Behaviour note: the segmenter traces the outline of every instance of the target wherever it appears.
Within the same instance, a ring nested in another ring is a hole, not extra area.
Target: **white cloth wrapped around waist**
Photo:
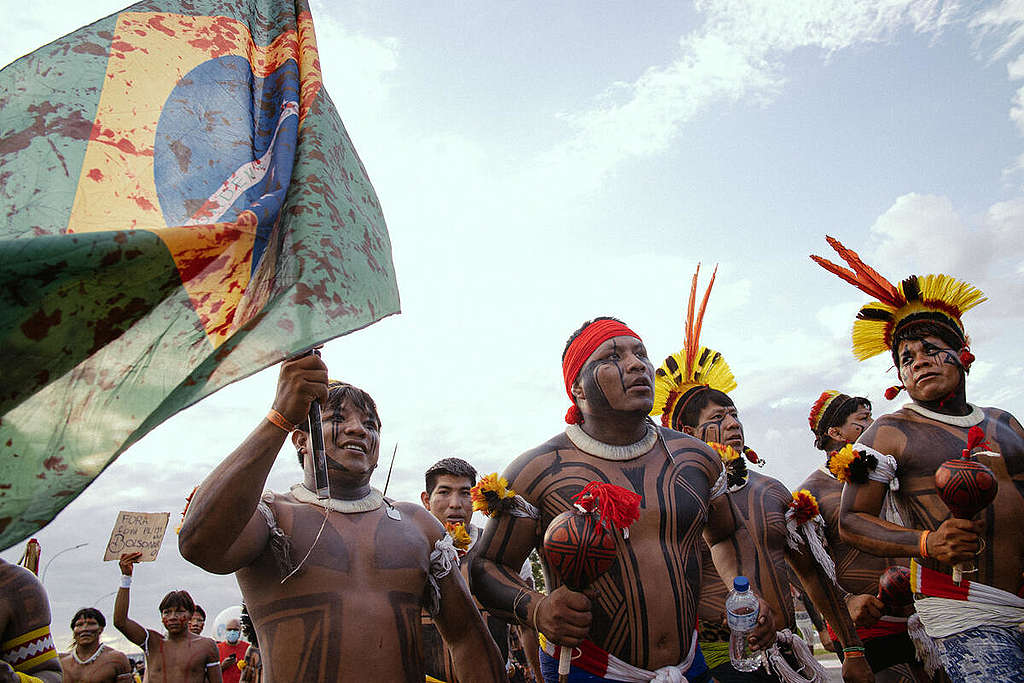
[[[610,653],[603,653],[607,656],[606,669],[602,672],[589,672],[594,675],[616,681],[621,681],[625,683],[683,683],[688,680],[685,675],[692,665],[698,648],[697,641],[697,631],[693,630],[688,655],[683,661],[676,665],[665,666],[653,671],[634,666],[616,657]],[[544,651],[549,655],[557,658],[559,654],[559,647],[542,637],[541,644]],[[589,647],[598,648],[594,644],[588,643]]]
[[[1024,600],[1004,591],[1006,596],[1015,597],[1015,605],[1008,601],[1003,603],[966,601],[937,597],[926,597],[915,600],[915,608],[926,633],[933,638],[941,638],[982,626],[1014,628],[1024,631]]]

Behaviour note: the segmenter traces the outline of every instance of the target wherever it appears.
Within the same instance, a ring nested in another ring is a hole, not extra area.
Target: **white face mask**
[[[239,641],[240,635],[240,631],[236,630],[227,630],[226,635],[226,639],[228,643],[235,643]]]

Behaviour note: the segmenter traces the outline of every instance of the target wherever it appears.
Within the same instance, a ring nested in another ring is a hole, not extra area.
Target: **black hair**
[[[848,417],[862,408],[866,408],[869,412],[872,408],[871,402],[867,398],[858,396],[848,397],[837,403],[839,396],[828,408],[822,416],[815,434],[814,445],[817,449],[828,453],[844,445],[827,435],[828,429],[832,427],[840,427],[844,424]]]
[[[204,609],[199,605],[197,603],[194,607],[194,614],[198,614],[202,617],[205,622],[206,619],[206,614]]]
[[[243,639],[255,648],[259,647],[255,628],[247,609],[247,605],[243,602],[239,620]]]
[[[437,484],[437,479],[442,475],[448,475],[469,478],[471,487],[476,484],[477,471],[469,463],[464,460],[457,458],[445,458],[432,465],[425,473],[425,489],[428,496],[432,493]]]
[[[184,590],[176,590],[166,594],[159,604],[159,609],[162,613],[166,609],[173,607],[181,607],[191,614],[195,612],[195,604],[192,598],[188,592]]]
[[[899,354],[899,345],[905,341],[921,341],[928,336],[934,336],[944,341],[956,354],[965,345],[966,339],[960,331],[949,325],[930,319],[912,319],[902,323],[895,333],[893,338],[891,352],[895,368],[900,369]]]
[[[90,618],[95,620],[101,628],[105,627],[106,623],[104,616],[100,611],[92,607],[83,607],[76,612],[72,618],[70,624],[71,628],[74,629],[75,624],[79,619],[86,618],[86,619]]]
[[[673,429],[680,430],[685,426],[697,428],[700,414],[710,402],[725,407],[734,407],[734,402],[727,394],[719,390],[702,386],[698,386],[691,389],[678,400],[672,414],[671,424]]]
[[[572,334],[568,339],[563,350],[562,357],[562,361],[564,362],[567,352],[573,341],[589,326],[596,322],[604,320],[610,320],[625,325],[625,323],[617,318],[609,316],[601,316],[585,322],[575,331]]]
[[[342,403],[346,400],[357,409],[367,416],[373,419],[379,431],[381,423],[375,402],[368,393],[353,385],[341,382],[335,382],[330,385],[327,402],[322,408],[323,412],[340,410]],[[297,424],[297,429],[308,434],[308,418]],[[298,451],[297,456],[300,466],[304,464],[302,451]]]

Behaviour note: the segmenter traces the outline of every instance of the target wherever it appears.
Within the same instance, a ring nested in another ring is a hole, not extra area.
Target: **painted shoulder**
[[[431,544],[435,543],[439,539],[444,536],[446,532],[443,525],[427,510],[420,504],[404,501],[398,501],[393,503],[394,507],[401,513],[403,520],[407,519],[418,527],[424,534]]]
[[[543,443],[522,453],[509,464],[502,474],[511,484],[528,465],[545,466],[554,456],[557,451],[574,448],[564,432],[560,432]]]

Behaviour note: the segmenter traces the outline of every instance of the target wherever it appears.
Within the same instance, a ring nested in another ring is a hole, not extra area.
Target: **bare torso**
[[[148,641],[146,645],[146,664],[145,683],[204,683],[207,679],[207,665],[219,665],[216,645],[213,640],[186,631],[180,638],[171,639],[162,634],[148,629]]]
[[[780,482],[770,477],[751,471],[748,475],[748,482],[742,489],[728,493],[756,550],[757,560],[755,574],[749,577],[753,585],[759,587],[759,594],[770,606],[774,614],[776,629],[793,628],[796,623],[791,590],[790,573],[786,557],[786,531],[785,515],[793,494]],[[724,597],[728,593],[723,593],[722,603],[712,607],[724,615]]]
[[[1024,515],[1024,435],[1018,422],[1007,412],[992,408],[984,408],[985,419],[979,425],[984,431],[988,449],[997,455],[978,454],[976,459],[993,470],[999,486],[995,501],[975,518],[984,522],[985,548],[977,558],[978,572],[969,578],[1014,593],[1021,589],[1024,569],[1024,537],[1019,528]],[[911,528],[935,530],[949,515],[949,510],[937,493],[934,480],[935,471],[946,460],[958,456],[966,446],[967,428],[944,424],[904,408],[893,414],[880,417],[861,440],[882,452],[894,456],[898,464],[897,475],[900,487],[895,497],[904,525]],[[925,559],[920,561],[931,568],[949,573],[950,567]]]
[[[112,648],[101,646],[103,650],[95,659],[86,664],[80,664],[74,657],[72,651],[61,654],[60,658],[65,683],[126,683],[131,680],[130,675],[131,668],[127,657],[122,653]],[[88,661],[89,657],[85,656],[79,656],[84,661]]]
[[[898,563],[907,564],[909,560],[899,560],[879,557],[865,553],[842,541],[839,534],[839,517],[843,483],[818,468],[799,487],[808,490],[816,497],[823,519],[827,525],[825,530],[829,553],[835,562],[838,584],[849,593],[877,595],[879,578],[889,565]]]
[[[269,683],[287,683],[293,681],[421,681],[425,678],[420,660],[420,613],[428,587],[429,558],[433,547],[424,520],[430,514],[418,506],[399,502],[400,521],[387,516],[388,504],[370,512],[347,514],[331,512],[318,542],[300,570],[284,583],[269,545],[253,563],[237,572],[238,581],[257,632],[264,663],[263,680]],[[279,526],[292,540],[291,556],[297,565],[308,553],[325,518],[322,508],[297,502],[289,495],[276,495],[272,505]]]
[[[519,457],[506,472],[511,487],[541,510],[534,543],[540,548],[544,531],[554,517],[572,506],[572,497],[591,481],[607,482],[641,494],[640,518],[629,528],[629,540],[616,537],[617,559],[609,571],[591,585],[599,593],[592,606],[593,619],[589,637],[594,643],[623,660],[648,669],[677,664],[687,656],[697,615],[697,597],[701,589],[699,545],[704,543],[701,533],[707,518],[710,487],[720,467],[718,456],[695,438],[667,430],[661,430],[674,457],[670,457],[660,440],[649,453],[628,461],[604,460],[577,450],[564,434],[559,434],[541,446]],[[545,564],[545,576],[550,591],[562,583]]]

